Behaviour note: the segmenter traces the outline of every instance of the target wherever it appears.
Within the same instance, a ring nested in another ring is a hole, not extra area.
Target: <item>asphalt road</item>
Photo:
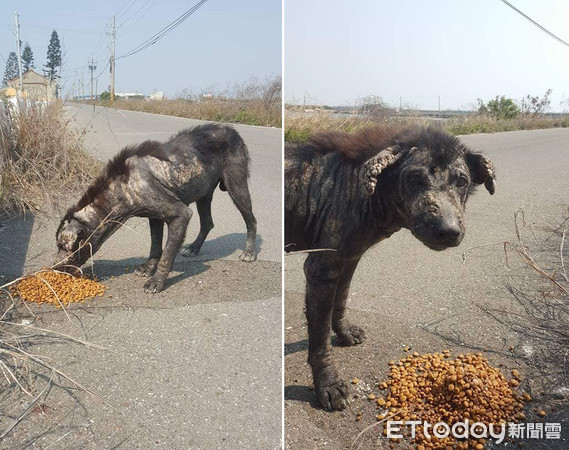
[[[350,320],[367,330],[368,340],[357,347],[334,347],[333,358],[345,380],[360,379],[355,391],[361,395],[344,412],[327,412],[318,407],[307,362],[307,334],[303,308],[304,282],[302,268],[304,256],[285,256],[285,442],[288,449],[331,449],[350,448],[359,432],[375,422],[375,408],[363,398],[377,386],[377,381],[386,379],[389,360],[403,357],[402,345],[420,353],[439,351],[448,347],[459,353],[478,348],[488,348],[490,362],[516,368],[520,361],[506,357],[510,344],[516,348],[532,348],[533,343],[520,341],[520,336],[490,318],[482,310],[489,307],[506,311],[517,311],[519,307],[506,288],[513,278],[527,276],[515,255],[511,255],[507,265],[503,245],[504,241],[515,241],[514,213],[523,207],[526,233],[542,244],[550,233],[566,217],[569,194],[569,129],[553,129],[466,136],[461,138],[471,148],[485,152],[493,161],[497,171],[497,193],[491,197],[482,187],[468,201],[466,216],[466,235],[460,247],[442,252],[432,252],[404,230],[370,250],[361,261],[354,277],[348,302]],[[378,432],[371,428],[357,443],[356,448],[387,448],[385,441],[377,441]],[[363,410],[363,419],[356,423],[355,414]],[[559,255],[551,253],[549,257],[554,259]]]
[[[212,214],[215,225],[197,258],[187,259],[179,255],[164,291],[155,295],[143,294],[143,280],[132,274],[132,269],[147,258],[150,240],[147,220],[132,219],[107,242],[95,257],[95,272],[109,288],[105,297],[69,307],[67,313],[49,307],[33,308],[37,314],[36,325],[65,333],[111,349],[104,351],[73,344],[41,340],[32,347],[34,354],[48,358],[52,364],[110,402],[113,408],[76,389],[52,388],[42,401],[46,407],[29,415],[2,444],[3,448],[57,448],[64,449],[157,448],[177,449],[198,448],[278,448],[281,444],[282,403],[281,236],[281,129],[235,125],[249,147],[252,162],[250,187],[258,228],[258,261],[251,263],[242,263],[237,257],[245,242],[245,224],[227,194],[219,191],[214,195]],[[148,139],[166,140],[177,131],[200,122],[180,118],[86,106],[70,105],[67,110],[73,126],[86,132],[85,141],[88,150],[103,160],[110,158],[124,146]],[[51,217],[39,217],[5,222],[0,230],[0,275],[7,279],[52,263],[55,252],[54,234],[61,212]],[[6,395],[0,401],[0,429],[4,429],[26,406],[30,399]],[[186,241],[190,243],[198,232],[199,222],[196,213],[190,224]],[[34,394],[39,394],[47,382],[37,379]]]

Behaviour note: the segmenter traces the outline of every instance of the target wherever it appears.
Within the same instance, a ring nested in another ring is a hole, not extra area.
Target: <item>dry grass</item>
[[[72,130],[64,114],[62,103],[56,102],[45,105],[40,103],[22,104],[18,111],[0,100],[0,211],[19,212],[35,212],[46,209],[46,204],[53,206],[63,192],[85,186],[99,170],[100,162],[83,151],[82,135]]]
[[[515,213],[516,238],[502,244],[507,264],[511,271],[506,286],[517,307],[510,307],[506,309],[478,306],[489,321],[495,321],[511,332],[513,336],[517,336],[517,343],[506,349],[500,344],[495,348],[483,349],[488,351],[517,362],[525,367],[528,392],[539,394],[541,403],[547,403],[554,408],[569,403],[569,277],[565,262],[567,258],[567,238],[569,234],[569,215],[559,225],[541,234],[525,219],[523,209]],[[451,344],[478,350],[483,348],[473,342],[466,343],[454,330],[441,330],[438,322],[425,327],[425,329]]]
[[[208,97],[188,95],[184,98],[169,100],[133,100],[117,99],[111,105],[107,102],[97,102],[97,104],[122,109],[211,121],[230,123],[239,123],[262,126],[282,127],[282,108],[281,93],[282,89],[280,77],[274,77],[262,82],[254,78],[242,84]]]
[[[341,131],[350,133],[369,126],[398,123],[407,125],[418,124],[437,124],[452,134],[459,135],[478,133],[490,133],[506,131],[540,129],[562,127],[569,127],[569,116],[557,117],[552,117],[541,115],[525,115],[512,119],[497,119],[485,115],[475,114],[434,121],[431,119],[414,114],[404,115],[387,114],[379,115],[374,115],[358,113],[350,114],[338,114],[331,110],[316,110],[308,112],[303,111],[296,107],[287,107],[285,114],[285,142],[304,142],[314,133],[322,131]]]
[[[62,386],[66,391],[70,388],[84,392],[99,402],[114,408],[111,403],[61,370],[52,362],[27,350],[31,347],[38,344],[63,343],[78,344],[88,347],[109,351],[108,349],[68,335],[32,326],[37,317],[24,301],[18,302],[14,295],[18,290],[13,288],[31,278],[38,277],[47,272],[69,276],[69,274],[57,271],[61,260],[50,268],[41,270],[32,274],[20,277],[0,286],[0,372],[7,383],[0,383],[0,394],[5,398],[10,393],[20,393],[31,399],[25,409],[4,429],[0,429],[0,440],[7,436],[33,409],[39,402],[39,409],[43,408],[42,400],[47,396],[53,386]],[[56,287],[51,280],[43,278],[42,282],[46,284],[53,293],[59,306],[71,322],[71,318],[56,291]],[[89,241],[93,235],[94,231],[74,253],[90,245]],[[39,394],[35,394],[38,380],[43,381],[45,385]],[[79,267],[67,266],[74,268],[82,279],[83,273]],[[106,218],[99,226],[105,225]]]
[[[32,325],[35,317],[31,311],[26,312],[18,311],[5,286],[0,286],[0,394],[4,399],[11,394],[20,393],[29,399],[24,408],[7,426],[3,425],[0,429],[0,441],[10,433],[36,406],[43,407],[43,401],[49,393],[52,387],[60,385],[66,389],[75,389],[86,393],[99,402],[114,407],[111,403],[57,367],[55,363],[43,357],[29,351],[29,347],[40,344],[64,343],[81,345],[87,347],[103,350],[107,349],[80,339],[68,335],[37,327]],[[41,380],[42,390],[38,389],[38,380]],[[1,415],[6,417],[7,410]]]
[[[455,135],[461,135],[479,133],[489,133],[509,131],[543,129],[552,128],[569,127],[569,116],[556,117],[552,117],[541,115],[535,115],[529,114],[510,119],[501,119],[495,118],[485,115],[476,114],[463,117],[453,118],[445,122],[445,128],[451,133]]]

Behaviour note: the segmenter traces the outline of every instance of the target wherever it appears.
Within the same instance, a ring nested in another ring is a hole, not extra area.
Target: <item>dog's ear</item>
[[[368,160],[363,164],[362,177],[362,182],[369,195],[373,195],[377,182],[377,178],[384,169],[398,161],[401,156],[400,149],[398,145],[390,147],[381,150],[379,153]]]
[[[470,171],[473,183],[478,185],[482,183],[492,196],[495,192],[496,183],[495,178],[495,171],[492,163],[486,156],[481,153],[471,152],[470,151],[466,153],[466,162]]]

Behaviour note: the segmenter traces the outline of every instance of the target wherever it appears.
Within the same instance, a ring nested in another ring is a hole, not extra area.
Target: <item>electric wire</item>
[[[528,16],[506,0],[499,0],[508,6],[521,15],[529,21],[535,26],[537,27],[547,34],[555,39],[559,42],[569,47],[569,43],[568,43],[559,37],[554,34],[544,27]]]
[[[196,12],[199,8],[209,0],[202,0],[195,5],[183,14],[161,30],[138,46],[126,53],[114,59],[117,60],[122,59],[133,55],[140,52],[153,45],[182,23],[188,18]]]

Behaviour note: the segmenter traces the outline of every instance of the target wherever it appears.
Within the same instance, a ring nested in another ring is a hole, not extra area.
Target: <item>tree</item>
[[[517,117],[519,115],[520,111],[518,107],[513,100],[504,96],[496,96],[496,98],[489,101],[485,104],[482,100],[478,99],[478,112],[482,114],[487,114],[495,118],[501,119],[504,118],[508,119]]]
[[[6,86],[8,81],[18,76],[19,76],[19,68],[18,63],[17,56],[15,52],[10,52],[10,53],[6,62],[6,67],[2,83],[2,86]]]
[[[30,70],[35,68],[34,61],[33,53],[29,44],[29,43],[26,42],[26,44],[22,53],[22,55],[23,71],[26,72]]]
[[[110,100],[111,95],[110,94],[108,91],[105,91],[101,93],[99,97],[101,101],[106,101]]]
[[[58,76],[58,68],[60,68],[62,63],[61,44],[57,32],[53,30],[50,41],[48,46],[47,55],[47,61],[45,67],[46,74],[49,79],[52,80],[56,79]]]

